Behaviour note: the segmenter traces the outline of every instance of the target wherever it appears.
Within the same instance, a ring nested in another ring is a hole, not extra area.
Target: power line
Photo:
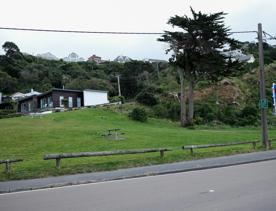
[[[265,36],[269,36],[270,37],[269,40],[274,40],[272,39],[276,40],[276,36],[272,36],[272,35],[264,31],[263,32]]]
[[[24,28],[6,27],[0,27],[1,30],[9,30],[24,31],[28,31],[43,32],[47,32],[64,33],[75,33],[92,34],[111,34],[128,35],[160,35],[165,33],[155,32],[124,32],[106,31],[96,31],[70,30],[49,29],[28,28]]]
[[[165,33],[163,32],[135,32],[111,31],[95,31],[77,30],[69,30],[51,29],[32,28],[26,28],[8,27],[0,27],[0,30],[6,30],[25,31],[44,32],[64,33],[74,33],[93,34],[105,34],[124,35],[162,35]],[[232,31],[234,32],[229,32],[229,34],[233,34],[250,33],[257,33],[257,31]]]
[[[234,32],[229,32],[230,36],[232,34],[236,34],[249,33],[259,33],[256,31],[232,31]]]

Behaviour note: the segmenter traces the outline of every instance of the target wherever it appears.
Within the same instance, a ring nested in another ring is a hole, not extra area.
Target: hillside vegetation
[[[0,120],[0,129],[1,133],[0,144],[1,148],[0,155],[0,159],[23,158],[24,162],[12,165],[12,174],[5,174],[2,168],[0,172],[0,180],[32,178],[78,173],[99,171],[130,167],[137,166],[171,162],[238,153],[249,152],[253,150],[251,145],[239,146],[222,148],[198,150],[194,156],[191,156],[189,151],[185,151],[181,150],[182,145],[216,143],[222,143],[231,141],[256,140],[260,138],[260,131],[256,128],[232,128],[228,127],[212,129],[200,128],[193,130],[182,128],[176,123],[165,120],[151,119],[144,123],[133,121],[123,114],[119,114],[107,108],[92,108],[73,111],[56,113],[45,116],[32,118],[28,116]],[[51,153],[74,152],[101,151],[108,151],[122,149],[160,148],[161,147],[168,147],[173,149],[173,151],[166,153],[164,158],[160,158],[159,153],[154,153],[135,155],[69,159],[62,160],[61,170],[55,169],[55,160],[43,161],[43,155]],[[124,134],[125,140],[108,140],[103,135],[108,131],[106,130],[119,127]],[[276,130],[271,128],[270,134],[271,138],[276,136]]]
[[[66,62],[62,60],[56,61],[52,61],[39,58],[30,55],[22,54],[19,49],[15,44],[11,44],[8,49],[6,44],[6,55],[0,55],[0,91],[7,95],[17,91],[28,92],[32,88],[38,91],[43,92],[53,88],[61,88],[63,87],[73,89],[101,89],[109,91],[110,102],[118,101],[117,80],[116,75],[120,73],[121,88],[124,99],[128,101],[138,101],[149,108],[151,116],[158,118],[176,121],[180,121],[180,105],[179,98],[180,84],[178,75],[175,69],[170,64],[162,63],[157,64],[134,60],[126,63],[108,62],[101,64],[96,64],[92,62]],[[242,47],[244,53],[253,54],[255,57],[255,62],[250,64],[246,64],[242,67],[244,72],[241,76],[235,77],[225,78],[217,83],[212,83],[206,80],[199,81],[195,89],[195,124],[224,124],[240,126],[259,124],[259,98],[257,45],[253,43],[244,43]],[[276,49],[269,45],[265,44],[266,83],[267,97],[269,101],[269,124],[275,125],[275,117],[272,116],[272,101],[271,84],[276,80],[276,65],[275,61]]]

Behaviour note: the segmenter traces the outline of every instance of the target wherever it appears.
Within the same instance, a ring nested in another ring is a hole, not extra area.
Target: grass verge
[[[217,143],[223,143],[233,141],[258,140],[260,136],[260,130],[256,128],[249,128],[193,129],[193,130],[181,128],[178,123],[175,123],[164,120],[151,119],[145,123],[136,122],[128,119],[125,115],[121,115],[103,107],[98,109],[85,109],[76,111],[56,113],[41,118],[21,117],[0,120],[0,159],[23,158],[24,162],[12,165],[12,172],[9,174],[4,173],[4,166],[2,165],[0,171],[0,181],[19,179],[35,178],[68,174],[82,173],[98,171],[102,171],[139,166],[174,162],[179,161],[236,154],[237,153],[253,152],[252,145],[248,145],[218,148],[203,149],[197,150],[194,156],[190,155],[190,152],[181,150],[182,145]],[[160,148],[165,147],[173,148],[175,150],[165,153],[165,158],[160,158],[159,153],[103,157],[80,158],[70,159],[63,159],[60,171],[56,169],[54,160],[43,161],[44,154],[72,152],[101,151],[107,151],[124,149]],[[125,140],[115,141],[109,140],[102,136],[107,130],[113,128],[120,128],[125,134]],[[276,130],[270,130],[270,137],[276,137]],[[256,151],[261,150],[260,146]]]

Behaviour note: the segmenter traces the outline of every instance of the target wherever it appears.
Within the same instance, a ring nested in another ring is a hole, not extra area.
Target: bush
[[[180,110],[181,112],[180,104],[178,103],[169,103],[171,104],[167,104],[168,114],[168,118],[174,121],[179,121],[180,119]]]
[[[158,100],[157,99],[154,95],[153,93],[145,91],[143,91],[139,93],[136,98],[137,102],[138,102],[145,105],[149,106],[153,106],[157,104],[158,104]]]
[[[112,96],[114,97],[109,97],[109,99],[110,103],[121,102],[122,104],[126,101],[125,100],[124,96]]]
[[[238,117],[239,117],[239,119],[238,124],[242,126],[251,125],[257,125],[258,123],[258,111],[256,107],[251,106],[247,106],[243,108],[240,113]]]
[[[68,108],[69,102],[69,100],[65,98],[65,99],[62,100],[62,104],[63,104],[65,108]]]
[[[15,110],[0,110],[0,119],[7,118],[17,117],[23,115],[19,113],[18,112],[17,114]]]
[[[198,124],[207,123],[211,122],[216,119],[216,112],[214,107],[206,103],[202,103],[204,104],[196,104],[195,109],[195,117],[197,121],[194,121]]]
[[[238,125],[238,117],[239,113],[236,107],[232,105],[231,105],[224,107],[221,112],[219,116],[220,119],[219,120],[224,123],[226,124],[233,125]]]
[[[157,104],[159,105],[155,105],[153,108],[153,112],[155,117],[160,118],[167,118],[168,116],[168,111],[166,107],[161,104]]]
[[[240,114],[240,117],[245,118],[249,116],[253,116],[257,117],[258,111],[256,107],[251,106],[247,106],[243,108]]]
[[[245,107],[241,110],[239,110],[238,106],[234,105],[225,105],[218,108],[216,106],[212,106],[212,104],[205,103],[201,104],[196,104],[195,111],[195,123],[198,124],[204,124],[209,123],[213,124],[214,122],[218,122],[234,126],[258,125],[258,111],[256,107],[252,106],[247,106]]]
[[[129,114],[130,118],[136,121],[145,122],[146,122],[148,117],[146,112],[145,109],[141,108],[134,108],[132,112]]]

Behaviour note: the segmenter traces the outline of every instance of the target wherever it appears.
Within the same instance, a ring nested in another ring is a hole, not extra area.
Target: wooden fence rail
[[[221,147],[237,145],[252,144],[254,150],[255,148],[256,150],[256,144],[260,142],[261,141],[245,141],[241,142],[232,142],[217,144],[213,144],[199,145],[195,145],[183,146],[182,149],[185,150],[187,149],[191,151],[191,155],[192,154],[194,153],[194,149],[206,148],[217,147]]]
[[[111,151],[93,152],[88,152],[70,153],[51,154],[49,154],[45,155],[43,159],[46,160],[55,159],[56,161],[56,166],[59,170],[61,163],[61,159],[70,158],[86,157],[101,156],[108,156],[119,155],[134,154],[149,153],[156,152],[160,152],[160,156],[162,157],[164,156],[164,152],[169,151],[171,151],[171,149],[165,148],[158,148],[156,149],[149,149],[131,150],[123,150]]]
[[[6,173],[10,173],[11,169],[11,163],[21,162],[24,160],[22,159],[9,159],[5,160],[0,160],[0,164],[5,164],[5,171]]]

